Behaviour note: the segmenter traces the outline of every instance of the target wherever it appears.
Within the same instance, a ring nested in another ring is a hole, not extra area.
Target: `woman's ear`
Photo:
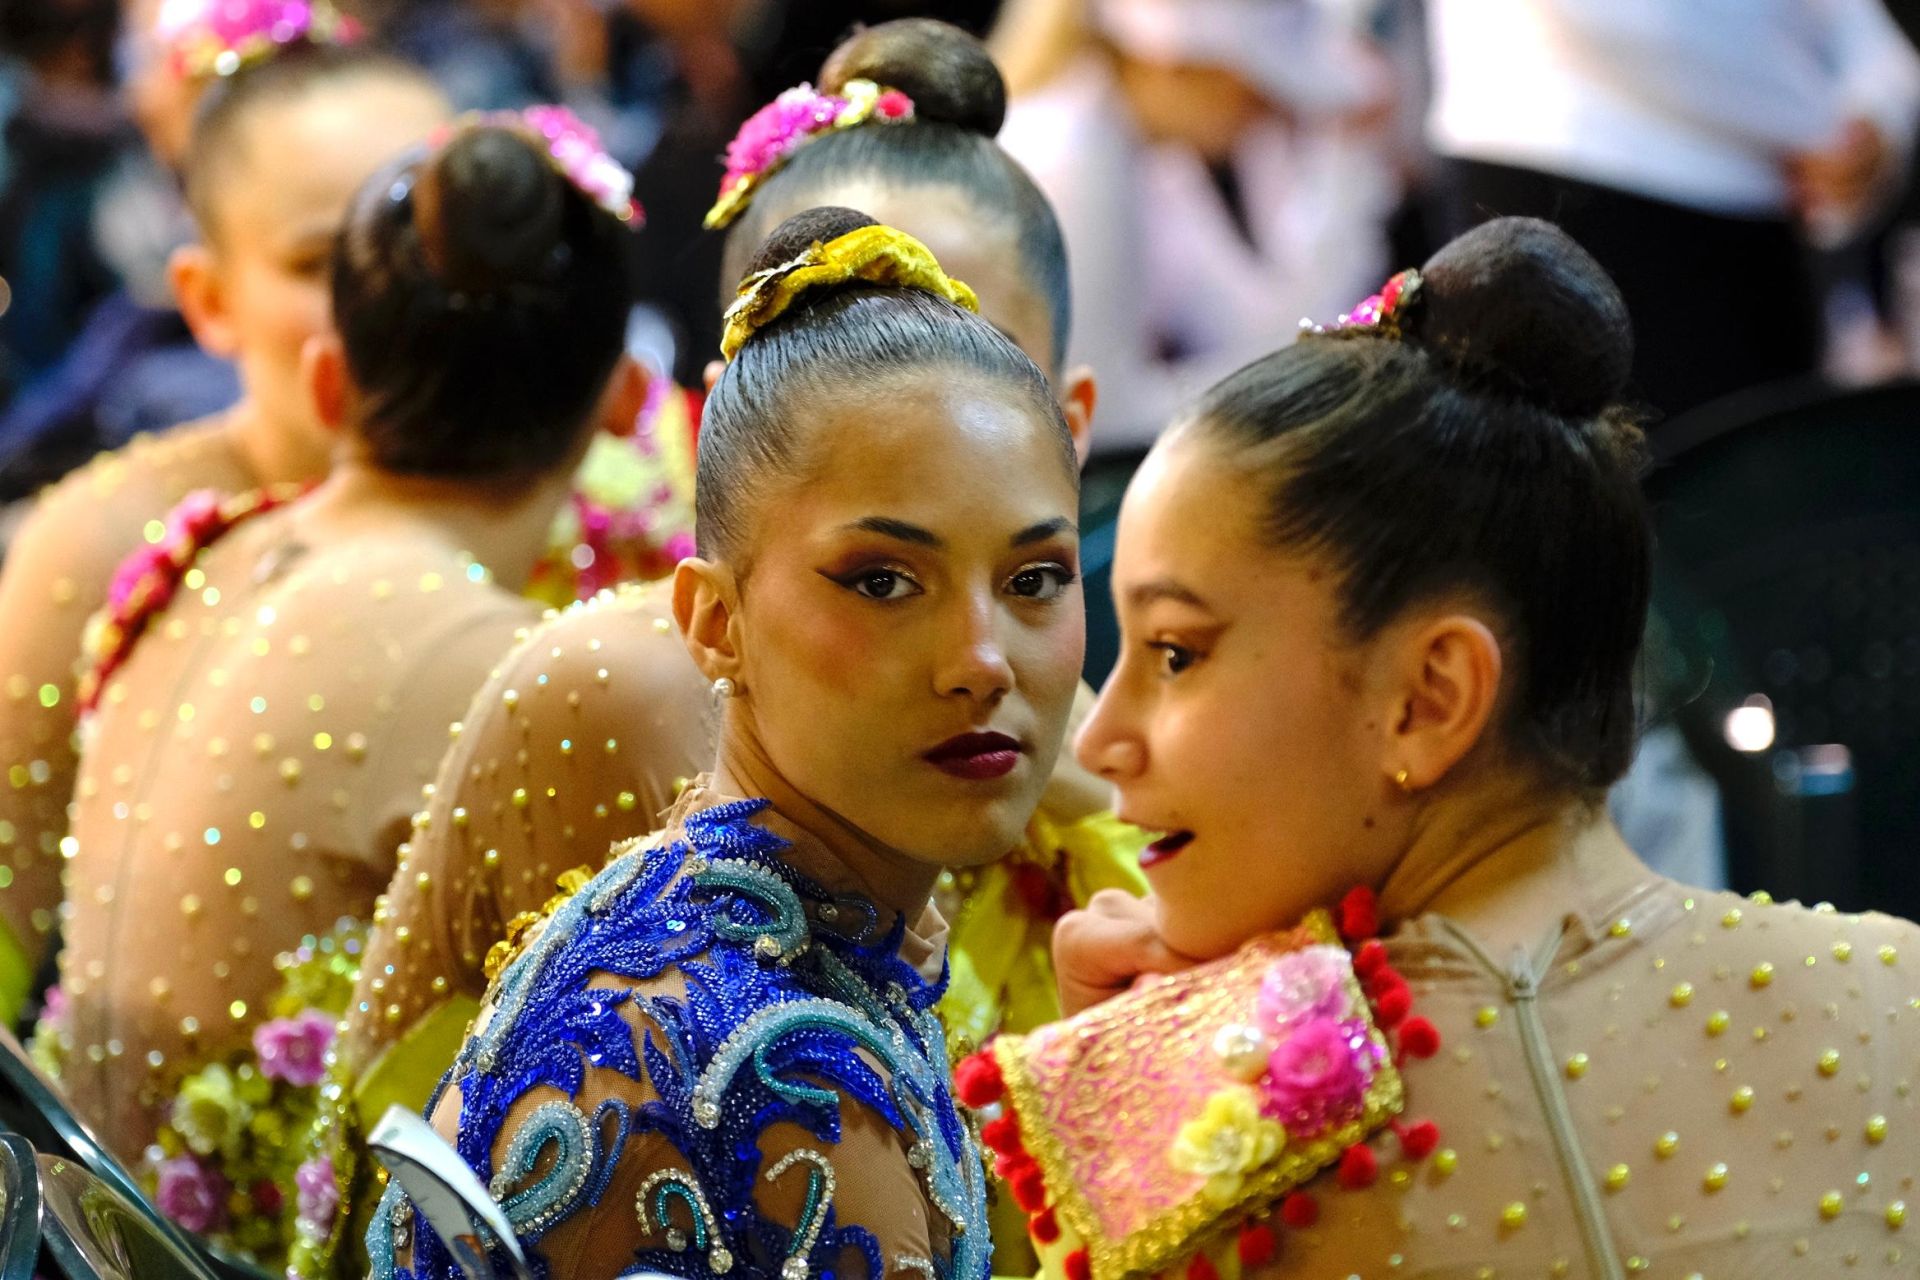
[[[1098,400],[1098,389],[1092,369],[1083,365],[1074,367],[1065,374],[1060,385],[1060,402],[1074,445],[1079,464],[1084,468],[1089,458],[1092,438],[1092,424]]]
[[[724,361],[716,359],[708,362],[703,371],[703,380],[705,391],[710,395],[724,372],[726,365]]]
[[[210,355],[229,360],[236,358],[239,351],[239,332],[230,315],[223,282],[214,252],[202,242],[178,247],[170,256],[167,268],[170,284],[179,309],[198,345]]]
[[[737,585],[730,567],[695,556],[680,561],[673,575],[672,611],[688,652],[697,667],[710,682],[725,677],[740,685],[743,666],[737,613]]]
[[[609,435],[618,438],[631,438],[639,430],[639,418],[646,405],[652,377],[645,367],[630,356],[622,356],[609,380],[601,405],[600,428]]]
[[[353,386],[342,343],[337,335],[330,332],[314,335],[302,347],[300,376],[317,420],[326,431],[336,435],[343,431],[350,417],[353,398]]]
[[[1484,739],[1500,703],[1503,662],[1500,642],[1489,624],[1471,613],[1452,612],[1416,621],[1403,638],[1386,637],[1393,652],[1390,661],[1396,672],[1382,771],[1401,791],[1416,791],[1437,784]]]

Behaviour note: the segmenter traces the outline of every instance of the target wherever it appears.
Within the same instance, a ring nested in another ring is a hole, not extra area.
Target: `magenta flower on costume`
[[[281,48],[297,43],[342,44],[356,40],[362,32],[355,22],[336,11],[328,0],[163,0],[153,33],[177,74],[190,78],[212,75],[225,76]]]
[[[1256,1005],[1260,1028],[1275,1037],[1283,1036],[1293,1025],[1310,1020],[1341,1021],[1352,1016],[1352,1002],[1348,984],[1352,975],[1351,957],[1344,949],[1330,946],[1312,946],[1286,954],[1274,961],[1263,977]]]
[[[331,1231],[340,1203],[340,1195],[331,1158],[320,1156],[301,1164],[295,1174],[299,1221],[323,1234]]]
[[[1264,1096],[1263,1112],[1280,1121],[1294,1138],[1308,1138],[1363,1114],[1367,1090],[1380,1060],[1380,1050],[1370,1037],[1365,1021],[1318,1018],[1297,1023],[1268,1057],[1268,1075],[1261,1086]]]
[[[332,1018],[309,1009],[293,1018],[268,1021],[254,1028],[253,1043],[262,1073],[270,1079],[280,1079],[301,1087],[318,1085],[325,1076],[325,1055],[334,1037],[335,1023]]]
[[[63,987],[56,984],[48,989],[45,995],[40,1021],[55,1030],[63,1030],[67,1027],[70,1014],[70,1003],[69,998]]]
[[[159,1163],[155,1202],[162,1213],[188,1231],[203,1234],[223,1228],[227,1219],[227,1200],[232,1187],[219,1173],[193,1156],[183,1155]]]

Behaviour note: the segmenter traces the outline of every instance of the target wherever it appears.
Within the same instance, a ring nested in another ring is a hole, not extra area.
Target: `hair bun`
[[[1614,282],[1594,258],[1559,227],[1534,218],[1504,217],[1482,224],[1444,246],[1422,267],[1422,298],[1410,325],[1414,336],[1455,363],[1466,376],[1495,383],[1502,391],[1566,417],[1594,417],[1621,398],[1631,370],[1634,342],[1628,310]]]
[[[910,18],[887,22],[858,31],[834,50],[821,69],[819,87],[823,92],[836,93],[851,80],[864,79],[904,92],[914,101],[916,119],[953,125],[992,138],[998,135],[1007,113],[1007,92],[1003,77],[983,43],[955,26],[934,19]]]
[[[430,161],[414,187],[414,217],[427,263],[446,288],[483,295],[516,285],[536,285],[553,281],[565,267],[566,182],[533,144],[510,129],[482,125],[462,131]]]
[[[789,262],[803,254],[815,243],[827,243],[853,231],[878,224],[876,219],[851,208],[836,206],[820,206],[794,215],[776,227],[748,264],[744,273],[747,277]]]

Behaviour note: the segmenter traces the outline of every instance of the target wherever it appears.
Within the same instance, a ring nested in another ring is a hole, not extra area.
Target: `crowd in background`
[[[1101,368],[1107,393],[1097,454],[1138,454],[1179,401],[1282,337],[1302,316],[1332,314],[1395,264],[1416,260],[1486,212],[1552,214],[1577,234],[1622,282],[1642,331],[1635,392],[1663,416],[1762,381],[1826,371],[1852,381],[1902,374],[1920,357],[1920,252],[1908,228],[1907,156],[1920,92],[1912,51],[1878,2],[1700,4],[1682,21],[1655,0],[1270,0],[1169,5],[1152,0],[714,0],[365,0],[361,15],[401,51],[430,68],[459,108],[564,101],[594,123],[637,176],[650,224],[640,285],[654,323],[639,340],[691,386],[718,340],[718,240],[699,231],[728,137],[756,105],[802,79],[850,26],[916,12],[990,35],[1015,97],[1004,140],[1062,211],[1081,305],[1073,357]],[[169,177],[189,125],[137,33],[157,0],[11,0],[1,8],[0,276],[8,291],[0,321],[0,500],[17,500],[98,450],[217,408],[235,393],[231,374],[195,350],[171,308],[163,263],[189,228]],[[1723,19],[1755,32],[1753,40],[1726,40]]]

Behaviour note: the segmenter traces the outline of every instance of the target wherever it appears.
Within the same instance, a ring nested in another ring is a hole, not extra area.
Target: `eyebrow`
[[[1210,609],[1206,602],[1190,589],[1179,583],[1169,579],[1159,579],[1136,585],[1126,592],[1128,601],[1139,608],[1164,599],[1190,605],[1202,609]]]
[[[939,535],[921,526],[888,517],[869,516],[844,527],[935,549],[942,549],[947,545]],[[1009,545],[1016,548],[1046,540],[1062,533],[1077,532],[1076,524],[1064,517],[1056,517],[1031,525],[1012,536]]]

